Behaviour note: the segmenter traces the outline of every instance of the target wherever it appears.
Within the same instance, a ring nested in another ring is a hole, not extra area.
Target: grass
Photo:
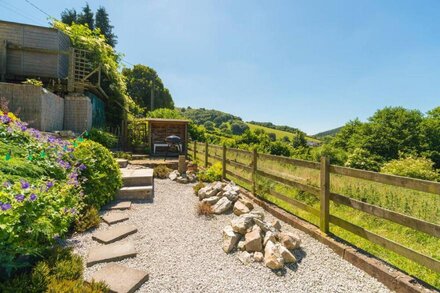
[[[252,131],[255,131],[257,129],[261,129],[263,130],[267,133],[273,133],[275,134],[277,139],[281,139],[285,136],[286,136],[292,141],[295,137],[296,135],[293,133],[285,131],[274,129],[262,126],[249,123],[246,123]],[[317,139],[309,136],[306,136],[306,140],[308,141],[315,142],[321,142]]]
[[[345,176],[331,174],[331,191],[394,211],[440,225],[440,195],[426,193]],[[440,240],[435,237],[395,223],[387,220],[376,217],[337,203],[330,202],[330,213],[363,228],[440,261]],[[397,254],[334,225],[330,225],[330,232],[342,239],[362,249],[416,277],[440,289],[440,274]],[[263,177],[257,176],[258,185],[257,194],[261,197],[279,206],[289,212],[317,226],[319,225],[319,218],[270,195],[268,191],[273,190],[302,202],[319,210],[320,204],[319,199],[315,196],[281,184]],[[319,170],[297,167],[290,164],[282,164],[269,159],[258,159],[258,169],[313,186],[319,187]],[[227,151],[227,159],[249,166],[252,160],[252,155]],[[247,179],[251,180],[251,173],[245,169],[228,165],[228,170]],[[250,190],[250,185],[232,176],[227,176],[238,184]],[[221,150],[209,148],[209,153],[221,156]],[[204,156],[200,153],[196,159],[203,160]],[[210,158],[209,162],[214,163],[214,159]]]

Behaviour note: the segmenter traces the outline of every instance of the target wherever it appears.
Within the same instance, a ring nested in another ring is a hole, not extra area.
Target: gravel
[[[134,202],[131,209],[128,213],[130,218],[126,223],[137,225],[138,232],[126,238],[135,243],[138,251],[137,257],[117,262],[130,267],[144,270],[149,273],[149,280],[137,292],[342,292],[390,292],[385,286],[364,272],[342,259],[330,249],[304,233],[280,221],[284,230],[297,232],[302,238],[302,250],[295,253],[298,263],[276,273],[259,263],[255,263],[245,266],[238,259],[237,254],[225,254],[222,249],[222,237],[221,232],[234,216],[233,214],[215,216],[212,220],[197,216],[195,208],[198,199],[193,193],[191,184],[184,185],[168,180],[159,180],[155,179],[155,200],[146,203]],[[86,258],[89,247],[101,245],[90,238],[94,231],[72,236],[68,241],[80,255]],[[106,264],[98,264],[85,269],[85,278]],[[108,229],[108,225],[103,222],[97,230]],[[270,221],[274,219],[270,214],[266,213],[266,218]]]

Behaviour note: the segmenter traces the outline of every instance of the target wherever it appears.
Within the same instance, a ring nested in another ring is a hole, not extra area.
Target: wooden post
[[[321,158],[320,181],[320,229],[322,232],[327,234],[329,231],[329,208],[330,186],[330,177],[329,166],[330,168],[329,158],[325,157]]]
[[[256,182],[257,162],[257,155],[258,157],[257,151],[255,148],[253,151],[252,169],[252,194],[255,195],[256,195]]]
[[[6,40],[4,40],[2,45],[3,47],[2,52],[1,50],[2,54],[0,57],[1,59],[0,77],[0,81],[6,81],[7,69],[7,57],[8,41]]]
[[[209,167],[208,166],[208,142],[205,142],[205,168]]]
[[[74,48],[70,48],[69,51],[69,59],[68,78],[68,84],[67,88],[69,93],[73,92],[75,89],[75,52]]]
[[[193,160],[196,164],[197,162],[197,143],[198,142],[194,141],[193,156]]]
[[[223,144],[222,161],[222,180],[225,180],[226,178],[226,150],[227,152],[226,146],[227,145]]]

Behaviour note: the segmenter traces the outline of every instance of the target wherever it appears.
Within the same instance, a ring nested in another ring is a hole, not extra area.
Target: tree
[[[440,106],[426,113],[427,115],[420,125],[421,138],[422,150],[423,148],[422,154],[430,158],[435,164],[435,168],[440,168]]]
[[[292,146],[295,148],[303,147],[307,146],[307,139],[306,141],[305,133],[301,131],[297,131],[297,132],[294,138],[293,137]]]
[[[81,14],[78,15],[78,19],[77,19],[79,24],[83,24],[88,25],[88,26],[92,31],[94,28],[94,14],[91,9],[88,3],[85,4],[87,5],[83,7],[82,10]]]
[[[205,129],[209,131],[214,131],[215,127],[215,126],[214,122],[210,121],[206,121],[204,124]]]
[[[167,88],[165,88],[156,71],[148,66],[139,64],[132,67],[134,68],[127,68],[123,69],[122,74],[126,77],[127,91],[134,101],[142,107],[151,110],[151,100],[152,88],[154,92],[154,109],[165,108],[174,109],[174,103],[172,97]]]
[[[238,120],[231,122],[231,130],[234,135],[240,135],[244,133],[245,131],[249,129],[249,127],[243,122],[239,120]]]
[[[117,38],[115,34],[113,32],[113,27],[110,23],[109,16],[104,7],[100,6],[97,10],[95,16],[95,27],[100,29],[101,33],[106,37],[107,43],[113,47],[117,44]]]
[[[269,131],[268,136],[271,142],[272,140],[272,142],[276,141],[277,138],[275,133],[271,132],[270,133]]]
[[[75,22],[76,24],[78,21],[78,16],[76,11],[73,7],[72,9],[65,9],[61,14],[61,21],[66,24],[70,25]]]
[[[439,172],[433,168],[433,162],[426,158],[422,158],[408,157],[390,161],[381,168],[382,173],[392,174],[402,176],[415,178],[434,181],[439,180],[440,176]]]

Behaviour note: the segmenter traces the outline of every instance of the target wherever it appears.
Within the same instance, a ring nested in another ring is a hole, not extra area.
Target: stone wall
[[[65,108],[64,99],[52,93],[41,87],[30,85],[6,83],[0,83],[0,98],[4,97],[8,102],[9,111],[16,113],[21,120],[28,122],[31,127],[44,131],[54,131],[63,129],[64,109]]]
[[[86,96],[82,95],[70,95],[65,97],[64,123],[64,129],[73,131],[77,133],[81,133],[86,130],[90,130],[92,126],[92,104],[90,98]]]

